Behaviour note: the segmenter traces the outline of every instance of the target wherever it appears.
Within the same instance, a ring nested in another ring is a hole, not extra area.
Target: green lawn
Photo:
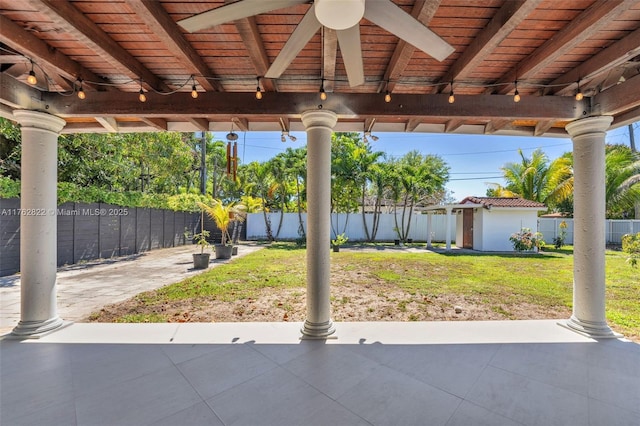
[[[450,254],[414,253],[392,250],[343,250],[339,253],[332,253],[332,271],[334,279],[343,275],[355,276],[362,285],[380,283],[415,294],[434,296],[457,294],[463,296],[471,296],[485,304],[493,311],[520,304],[540,307],[540,310],[572,307],[572,248],[557,251],[548,246],[544,254],[505,255],[501,254]],[[139,305],[159,306],[188,299],[197,300],[205,298],[229,302],[237,300],[254,298],[266,289],[274,290],[305,288],[305,250],[297,248],[293,244],[279,243],[268,247],[180,282],[152,292],[143,293],[136,298]],[[640,340],[640,268],[631,268],[622,252],[606,251],[607,316],[611,326],[631,339]],[[122,315],[118,320],[132,322],[156,322],[168,320],[155,312]]]

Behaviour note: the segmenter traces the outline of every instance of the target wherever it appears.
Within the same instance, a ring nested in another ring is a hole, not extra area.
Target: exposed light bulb
[[[82,100],[84,100],[86,97],[86,95],[84,91],[83,90],[82,85],[81,85],[77,94],[78,98]]]
[[[519,101],[520,103],[521,97],[517,90],[514,95],[514,99],[513,97],[514,102],[518,103]]]
[[[263,96],[262,92],[259,86],[257,86],[255,96],[257,100],[261,100]]]
[[[289,137],[292,142],[296,142],[297,141],[297,137],[293,136],[294,135],[289,135]]]
[[[142,88],[141,88],[139,92],[139,101],[145,103],[147,99],[145,94]]]
[[[584,96],[582,92],[580,91],[578,91],[575,96],[575,98],[578,102],[579,101],[583,100]]]
[[[198,94],[195,83],[192,87],[191,95],[194,99],[198,98]]]
[[[391,95],[389,91],[387,91],[385,95],[384,99],[386,103],[389,103],[392,99]]]
[[[32,69],[29,73],[28,77],[27,78],[27,82],[31,85],[36,85],[37,83],[37,79],[34,70]]]
[[[320,99],[324,101],[325,100],[327,99],[327,95],[325,91],[324,92],[324,88],[321,88],[320,93]]]
[[[452,104],[455,102],[455,97],[453,91],[451,91],[449,97],[448,96],[448,101],[451,105]]]
[[[285,143],[286,141],[285,135],[283,132],[281,135],[281,142]]]

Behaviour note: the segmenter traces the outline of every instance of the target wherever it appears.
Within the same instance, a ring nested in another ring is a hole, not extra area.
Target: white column
[[[448,206],[445,206],[446,214],[446,238],[445,236],[446,242],[446,251],[450,251],[451,249],[451,221],[452,207]]]
[[[22,140],[21,179],[20,263],[21,313],[21,320],[12,333],[16,336],[27,337],[36,337],[63,325],[63,321],[58,317],[56,295],[57,243],[57,138],[65,124],[64,120],[49,114],[25,110],[14,111],[14,118],[20,123]]]
[[[432,243],[432,213],[428,211],[427,216],[427,242],[426,247],[427,249],[431,249],[433,248]]]
[[[307,133],[307,293],[307,317],[301,330],[304,336],[314,338],[325,338],[336,332],[330,317],[330,218],[331,176],[331,140],[332,130],[338,120],[335,112],[323,110],[304,111],[301,118]]]
[[[574,174],[574,275],[573,298],[573,314],[566,324],[569,328],[594,338],[619,337],[607,326],[605,312],[605,190],[605,133],[613,120],[609,115],[582,119],[570,123],[565,127],[573,142]]]

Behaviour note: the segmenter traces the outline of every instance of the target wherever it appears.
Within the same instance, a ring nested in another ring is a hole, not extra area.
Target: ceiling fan
[[[322,26],[336,31],[350,86],[355,87],[365,83],[360,36],[359,21],[364,18],[393,34],[439,61],[446,59],[455,49],[445,41],[395,4],[390,0],[314,0],[312,5],[291,35],[285,45],[269,68],[264,77],[278,79],[298,54]],[[240,0],[220,7],[177,21],[188,32],[194,32],[232,21],[300,4],[308,3],[310,0]]]

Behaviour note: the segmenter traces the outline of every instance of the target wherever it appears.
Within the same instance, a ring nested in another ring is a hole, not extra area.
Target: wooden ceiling
[[[262,78],[312,3],[300,4],[188,34],[176,21],[225,5],[232,1],[128,0],[0,0],[0,115],[10,118],[13,109],[32,109],[50,112],[67,120],[66,132],[230,130],[231,122],[239,130],[302,130],[300,112],[321,107],[339,113],[337,130],[529,135],[566,135],[564,124],[577,118],[601,114],[614,115],[614,128],[640,120],[640,0],[392,0],[455,48],[455,52],[441,63],[365,19],[360,22],[365,84],[350,88],[334,30],[321,29],[277,80]],[[26,82],[32,68],[39,82],[33,87]],[[329,98],[322,102],[318,95],[322,84]],[[87,97],[83,101],[76,96],[81,83]],[[141,86],[146,93],[147,102],[137,100]],[[255,98],[257,84],[264,93],[261,100]],[[516,84],[522,101],[513,101]],[[449,103],[452,81],[455,103]],[[193,84],[199,93],[195,100],[191,95]],[[585,98],[576,101],[578,86]],[[391,95],[391,102],[383,100],[387,90]]]

